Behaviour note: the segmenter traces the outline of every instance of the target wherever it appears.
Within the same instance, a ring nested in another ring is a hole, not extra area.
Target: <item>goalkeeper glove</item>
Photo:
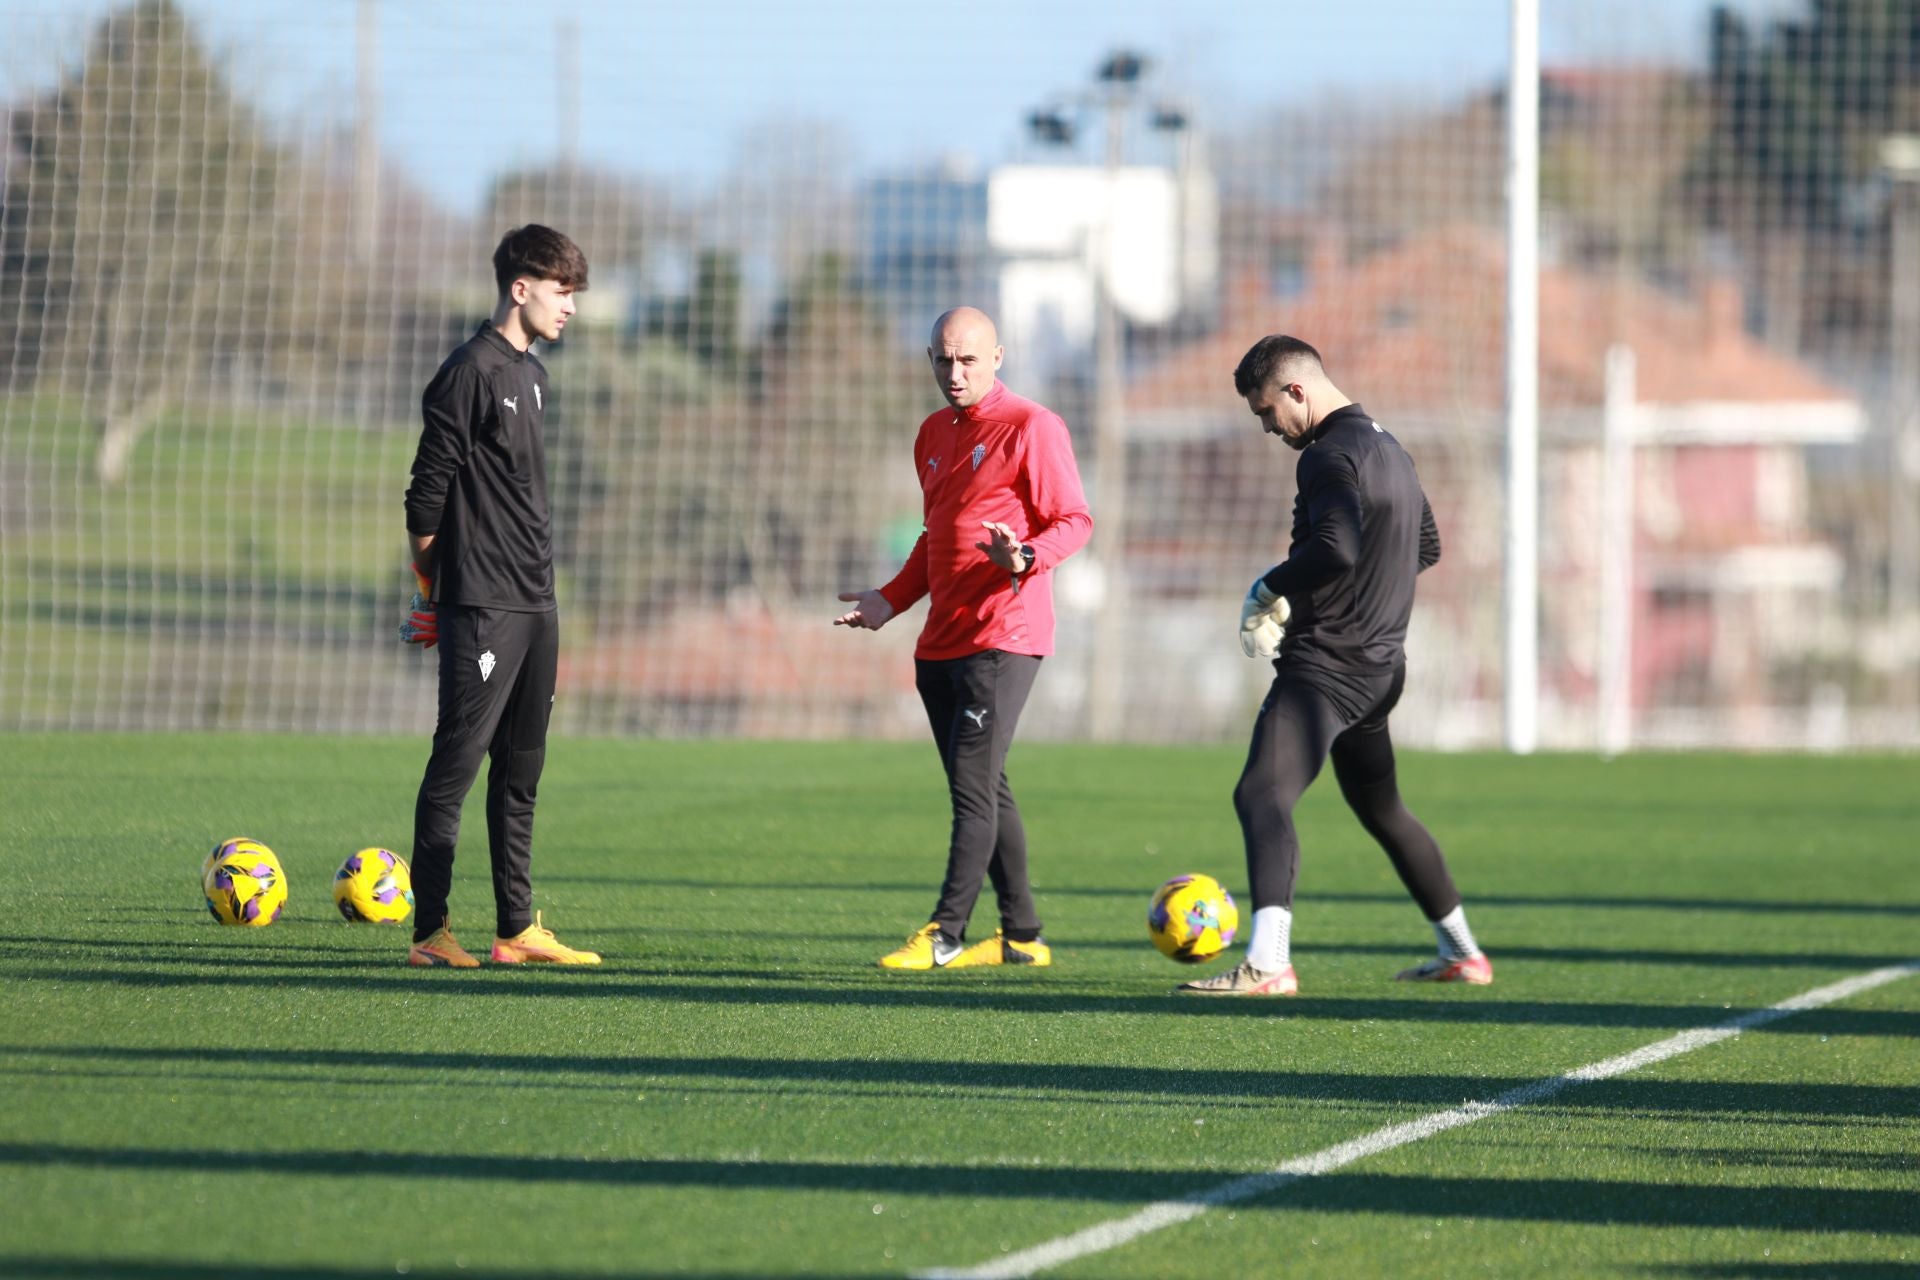
[[[400,625],[398,632],[400,642],[408,644],[419,644],[429,649],[438,642],[438,628],[437,611],[431,601],[433,585],[431,578],[421,572],[417,566],[412,566],[417,588],[408,606],[408,616]]]
[[[1242,604],[1239,631],[1240,644],[1244,654],[1251,658],[1273,659],[1278,655],[1285,624],[1290,616],[1290,607],[1286,599],[1270,591],[1262,577],[1254,581]]]

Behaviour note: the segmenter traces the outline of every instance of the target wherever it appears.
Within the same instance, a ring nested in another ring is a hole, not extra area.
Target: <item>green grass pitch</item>
[[[1405,792],[1445,846],[1499,980],[1491,989],[1409,988],[1389,978],[1432,948],[1431,934],[1324,777],[1303,804],[1297,1000],[1193,1001],[1167,995],[1187,975],[1146,942],[1143,913],[1152,887],[1183,870],[1246,883],[1230,802],[1239,751],[1021,745],[1013,756],[1055,968],[881,973],[873,961],[926,918],[944,858],[945,799],[931,745],[555,741],[542,789],[534,866],[538,904],[563,938],[607,954],[599,970],[410,971],[401,929],[345,925],[331,911],[329,877],[348,852],[375,843],[405,852],[425,741],[51,734],[0,736],[7,918],[0,932],[0,1276],[170,1278],[865,1276],[972,1267],[1369,1133],[1584,1066],[1920,953],[1920,763],[1912,758],[1410,756],[1402,765]],[[1381,1154],[1061,1266],[1062,1276],[1895,1276],[1920,1272],[1920,974],[1637,1071]],[[221,929],[202,908],[195,873],[214,840],[246,833],[277,850],[293,884],[287,917],[268,929]],[[473,803],[456,877],[455,926],[474,945],[492,932],[482,813]]]

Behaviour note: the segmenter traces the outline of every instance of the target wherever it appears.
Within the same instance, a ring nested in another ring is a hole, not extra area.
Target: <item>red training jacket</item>
[[[924,528],[899,574],[879,589],[898,614],[930,595],[929,615],[914,651],[917,659],[944,660],[992,649],[1040,657],[1054,652],[1054,617],[1050,570],[1085,545],[1093,527],[1065,424],[1054,412],[1008,391],[997,379],[989,394],[969,409],[944,408],[922,421],[915,443],[914,460],[923,491]],[[1032,567],[1016,581],[975,546],[991,539],[983,521],[1003,522],[1036,553]]]

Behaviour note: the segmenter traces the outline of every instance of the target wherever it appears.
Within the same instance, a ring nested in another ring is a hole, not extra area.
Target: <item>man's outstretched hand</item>
[[[839,593],[838,599],[843,602],[853,603],[855,607],[834,620],[834,625],[859,629],[878,630],[886,624],[894,614],[893,608],[878,588],[860,591]]]
[[[1000,522],[982,521],[983,527],[989,531],[990,540],[975,543],[976,549],[983,551],[994,564],[1017,577],[1030,567],[1017,536],[1010,526]]]

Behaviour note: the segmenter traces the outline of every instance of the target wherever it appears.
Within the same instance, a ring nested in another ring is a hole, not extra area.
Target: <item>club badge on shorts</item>
[[[477,660],[483,683],[488,680],[496,664],[496,658],[490,649],[482,653]]]

